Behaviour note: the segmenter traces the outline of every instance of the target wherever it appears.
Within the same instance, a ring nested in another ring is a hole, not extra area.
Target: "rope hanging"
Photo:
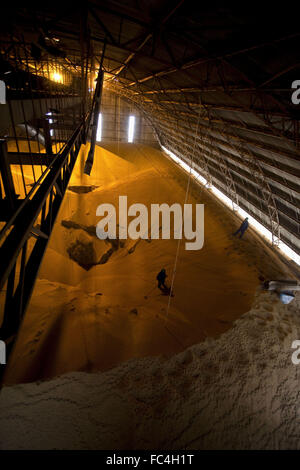
[[[197,122],[195,133],[194,142],[192,152],[190,159],[190,169],[188,177],[187,185],[186,190],[184,204],[186,204],[188,199],[189,190],[190,186],[191,174],[193,168],[195,152],[198,134],[199,123],[200,121],[201,107],[199,107],[199,110]],[[168,298],[168,303],[166,315],[166,319],[168,317],[170,306],[172,294],[173,287],[175,278],[177,265],[178,261],[180,245],[181,243],[181,239],[179,239],[177,244],[177,248],[176,252],[174,265],[172,274],[172,278],[171,282],[170,291]]]

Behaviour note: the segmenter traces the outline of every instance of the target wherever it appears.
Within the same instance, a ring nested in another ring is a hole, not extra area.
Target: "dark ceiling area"
[[[1,23],[2,79],[8,82],[11,78],[4,75],[13,53],[17,49],[20,69],[23,63],[41,67],[52,59],[70,74],[70,89],[85,74],[95,79],[103,51],[104,89],[118,94],[133,103],[147,118],[155,130],[159,143],[195,167],[207,179],[208,185],[214,185],[271,231],[275,242],[279,238],[300,254],[300,210],[299,106],[292,103],[292,82],[300,78],[298,13],[293,6],[283,9],[281,4],[239,2],[234,4],[210,2],[146,0],[126,1],[100,1],[85,2],[81,5],[52,2],[12,9],[6,6],[6,12],[1,17]]]

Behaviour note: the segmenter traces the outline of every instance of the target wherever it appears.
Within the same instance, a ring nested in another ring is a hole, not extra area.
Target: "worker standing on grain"
[[[162,269],[158,274],[156,278],[158,282],[158,287],[160,290],[162,285],[164,289],[167,289],[167,286],[165,284],[165,280],[167,276],[166,273],[165,269]]]
[[[245,232],[248,228],[249,227],[248,216],[242,223],[239,228],[233,235],[235,236],[239,233],[240,233],[240,237],[238,238],[242,238]]]

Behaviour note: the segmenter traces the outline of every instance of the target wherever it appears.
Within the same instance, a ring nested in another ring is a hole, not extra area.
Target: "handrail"
[[[56,156],[55,160],[49,165],[49,172],[31,200],[26,199],[13,216],[9,223],[10,227],[14,221],[16,226],[14,228],[7,237],[0,248],[1,259],[0,274],[0,289],[2,288],[21,249],[28,236],[37,217],[51,189],[56,182],[60,173],[73,146],[76,142],[83,128],[83,123],[80,124],[74,133],[62,154]],[[22,225],[22,231],[17,225]],[[12,246],[15,248],[12,253]],[[30,217],[33,213],[34,217]]]
[[[0,242],[3,237],[7,231],[13,224],[16,218],[24,207],[28,202],[33,193],[37,191],[39,183],[44,179],[45,179],[46,175],[51,169],[59,157],[62,157],[63,154],[68,154],[72,145],[72,141],[74,140],[74,136],[78,134],[84,123],[81,123],[76,129],[71,137],[69,141],[54,157],[51,161],[49,165],[37,180],[34,185],[26,196],[22,201],[20,205],[12,215],[5,225],[0,231]],[[85,122],[88,120],[86,116]]]

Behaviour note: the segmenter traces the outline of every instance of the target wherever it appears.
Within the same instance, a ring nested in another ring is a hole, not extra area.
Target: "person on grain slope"
[[[163,268],[157,275],[156,280],[157,278],[158,284],[158,288],[162,290],[162,286],[165,289],[167,289],[167,285],[166,287],[165,282],[167,275],[165,269]]]
[[[248,228],[249,226],[248,217],[244,219],[244,220],[238,229],[233,235],[235,236],[239,233],[240,233],[240,237],[238,238],[242,238],[245,232]]]

